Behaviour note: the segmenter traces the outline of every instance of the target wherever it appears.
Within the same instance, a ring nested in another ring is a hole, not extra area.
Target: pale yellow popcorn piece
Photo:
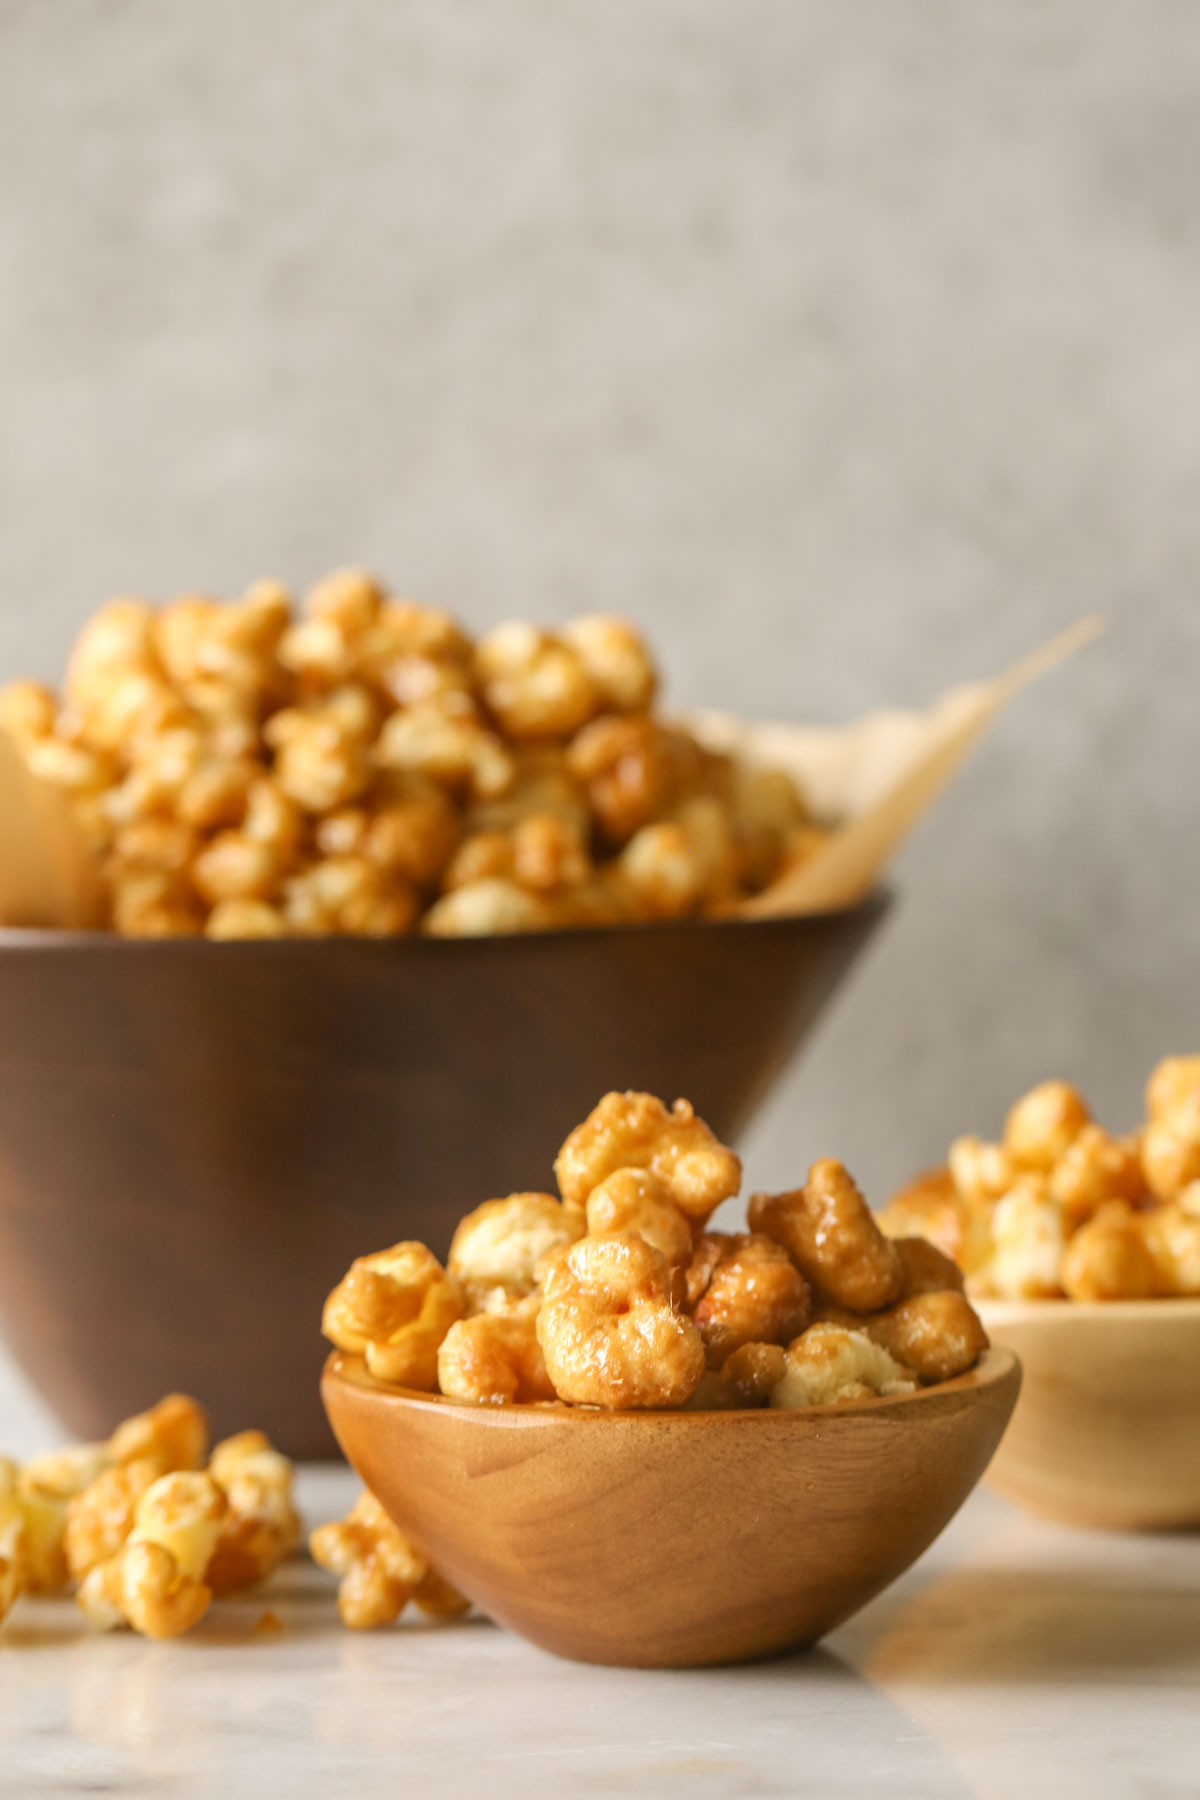
[[[474,1306],[491,1290],[499,1288],[512,1298],[531,1294],[537,1284],[538,1264],[549,1254],[582,1236],[582,1221],[552,1195],[530,1191],[485,1202],[463,1218],[454,1233],[447,1262],[447,1273],[461,1284]]]
[[[990,1221],[990,1252],[972,1283],[978,1292],[1011,1299],[1053,1297],[1062,1293],[1062,1261],[1067,1239],[1064,1215],[1039,1179],[1025,1177],[995,1206]]]
[[[869,1398],[914,1393],[919,1385],[911,1373],[862,1331],[824,1323],[813,1324],[787,1348],[784,1375],[770,1391],[769,1403],[772,1408],[794,1409],[814,1406],[842,1404]]]

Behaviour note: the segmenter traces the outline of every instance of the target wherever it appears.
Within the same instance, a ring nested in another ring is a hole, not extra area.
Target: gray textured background
[[[554,619],[585,607],[628,610],[654,631],[677,702],[833,720],[999,667],[1084,610],[1109,613],[1111,636],[1020,702],[901,860],[898,913],[747,1146],[756,1180],[788,1181],[818,1152],[840,1152],[875,1190],[935,1157],[957,1128],[995,1129],[1006,1101],[1044,1072],[1069,1072],[1117,1122],[1133,1117],[1145,1068],[1166,1047],[1200,1048],[1200,10],[1189,0],[624,0],[207,0],[61,0],[55,7],[5,0],[0,17],[0,672],[56,673],[77,623],[110,592],[230,591],[261,572],[299,581],[353,559],[480,625],[514,614]]]

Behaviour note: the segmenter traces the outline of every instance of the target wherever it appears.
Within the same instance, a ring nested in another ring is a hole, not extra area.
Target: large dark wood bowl
[[[459,1215],[491,1195],[552,1185],[551,1161],[562,1138],[612,1086],[688,1097],[721,1135],[735,1140],[886,908],[881,896],[853,909],[803,920],[719,921],[480,940],[124,941],[107,936],[0,931],[0,1330],[11,1352],[69,1429],[91,1439],[171,1388],[202,1399],[219,1433],[259,1425],[293,1456],[327,1456],[334,1448],[319,1402],[321,1301],[354,1256],[411,1236],[444,1253]]]

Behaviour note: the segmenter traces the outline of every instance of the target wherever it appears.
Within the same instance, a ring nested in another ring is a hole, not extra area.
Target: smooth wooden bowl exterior
[[[1023,1393],[1011,1426],[989,1471],[989,1485],[1031,1512],[1060,1522],[1112,1529],[1186,1528],[1200,1526],[1200,1299],[1099,1303],[1048,1300],[976,1303],[991,1337],[1019,1355],[1024,1371]]]
[[[0,1331],[27,1374],[73,1432],[92,1439],[172,1387],[195,1393],[209,1408],[219,1433],[259,1425],[296,1457],[334,1453],[318,1395],[321,1301],[355,1256],[412,1236],[444,1252],[458,1217],[487,1197],[552,1184],[551,1159],[564,1136],[611,1086],[688,1096],[722,1136],[737,1136],[886,909],[881,897],[850,911],[806,919],[688,924],[483,940],[315,940],[269,943],[143,942],[49,933],[0,933]]]
[[[563,1407],[475,1407],[377,1384],[357,1357],[331,1356],[321,1385],[329,1416],[347,1457],[394,1518],[444,1575],[485,1613],[545,1649],[580,1660],[621,1666],[682,1667],[745,1660],[813,1642],[862,1606],[912,1563],[947,1524],[980,1478],[1012,1412],[1020,1384],[1019,1365],[1009,1353],[991,1350],[973,1373],[911,1397],[797,1412],[607,1414]]]

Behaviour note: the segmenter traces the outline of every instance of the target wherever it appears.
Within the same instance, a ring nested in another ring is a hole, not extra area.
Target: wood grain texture
[[[626,1666],[680,1667],[746,1660],[814,1641],[856,1611],[912,1563],[947,1524],[981,1476],[1012,1412],[1021,1379],[1015,1358],[992,1350],[973,1373],[915,1396],[800,1412],[606,1414],[562,1407],[474,1407],[374,1383],[359,1358],[332,1355],[323,1380],[324,1400],[345,1454],[392,1515],[446,1577],[488,1615],[544,1648],[578,1660]]]
[[[977,1302],[990,1336],[1019,1355],[1024,1371],[1023,1393],[1011,1427],[988,1474],[992,1487],[1033,1513],[1063,1522],[1113,1529],[1193,1528],[1200,1525],[1200,1300],[1160,1300],[1095,1304],[1064,1301]]]
[[[325,1350],[318,1331],[322,1301],[355,1256],[413,1236],[444,1254],[458,1217],[487,1197],[550,1185],[556,1147],[610,1086],[689,1096],[722,1137],[740,1132],[886,908],[878,898],[849,912],[802,920],[688,924],[489,940],[333,940],[234,944],[0,932],[0,1331],[26,1373],[71,1431],[92,1439],[172,1387],[196,1393],[221,1433],[257,1424],[296,1457],[334,1453],[316,1388]]]

